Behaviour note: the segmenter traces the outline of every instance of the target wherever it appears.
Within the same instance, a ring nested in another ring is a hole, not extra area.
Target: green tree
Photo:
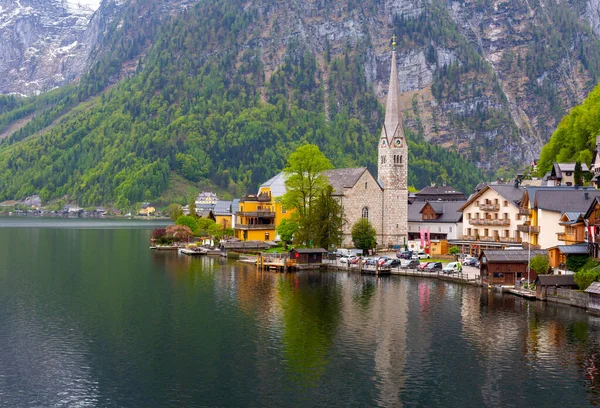
[[[282,241],[286,243],[286,244],[291,242],[295,233],[297,232],[299,227],[297,221],[290,219],[283,219],[279,225],[276,229],[277,233]]]
[[[340,246],[343,239],[343,229],[344,223],[342,206],[339,202],[333,195],[333,187],[328,185],[319,195],[309,209],[309,213],[303,223],[301,223],[301,229],[306,226],[312,233],[311,239],[315,247],[320,247],[329,250],[335,246]]]
[[[176,221],[180,216],[184,215],[181,205],[177,204],[173,204],[169,205],[168,210],[169,217],[172,221]]]
[[[190,216],[180,215],[175,222],[176,225],[180,225],[188,227],[192,232],[196,231],[198,228],[198,223],[196,219],[194,217]]]
[[[533,257],[532,257],[530,261],[530,269],[534,271],[539,275],[540,274],[546,274],[548,273],[549,263],[548,257],[544,255],[537,255]]]
[[[584,269],[574,274],[574,280],[576,284],[577,284],[580,290],[584,290],[588,288],[592,282],[598,281],[600,277],[600,267],[589,269]]]
[[[574,184],[580,186],[584,185],[583,184],[583,177],[582,166],[580,161],[576,161],[576,162],[574,170]]]
[[[195,218],[198,217],[196,210],[195,199],[195,197],[191,197],[193,198],[189,201],[189,216],[191,216]]]
[[[576,272],[584,268],[590,269],[597,265],[592,261],[590,264],[590,257],[587,255],[572,254],[567,256],[566,265],[567,269]]]
[[[449,248],[448,252],[451,256],[452,254],[456,260],[460,251],[459,247],[455,246],[453,246]]]
[[[282,203],[288,209],[296,210],[300,219],[307,216],[311,202],[328,186],[328,181],[323,172],[333,167],[330,161],[323,155],[318,146],[311,144],[305,144],[296,149],[289,157],[287,164],[283,170],[285,178],[286,193],[282,196]]]
[[[355,247],[363,250],[363,253],[367,254],[369,250],[375,248],[377,244],[376,239],[376,231],[375,229],[366,218],[362,218],[353,225],[351,233],[353,242]]]

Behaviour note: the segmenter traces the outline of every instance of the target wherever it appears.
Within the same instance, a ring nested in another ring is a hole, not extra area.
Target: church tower
[[[391,69],[384,124],[382,130],[379,145],[378,178],[384,189],[382,209],[383,216],[382,231],[384,246],[403,245],[407,241],[408,225],[408,191],[407,187],[408,169],[408,148],[403,127],[402,115],[399,108],[398,93],[398,78],[396,58],[396,37],[393,35],[392,44],[393,48],[391,62]]]

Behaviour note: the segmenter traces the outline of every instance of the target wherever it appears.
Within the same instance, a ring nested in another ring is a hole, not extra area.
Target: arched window
[[[402,157],[400,154],[399,159],[399,164],[402,164]]]
[[[364,218],[368,220],[369,218],[369,211],[368,207],[363,207],[362,212],[362,218]]]

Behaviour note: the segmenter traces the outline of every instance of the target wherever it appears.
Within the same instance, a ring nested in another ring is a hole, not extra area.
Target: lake
[[[176,253],[149,251],[151,229],[165,222],[20,218],[0,218],[0,407],[282,407],[286,406],[525,407],[600,406],[600,319],[576,308],[529,301],[509,295],[494,294],[480,288],[415,277],[375,277],[343,272],[260,273],[252,266],[213,257],[191,258]]]

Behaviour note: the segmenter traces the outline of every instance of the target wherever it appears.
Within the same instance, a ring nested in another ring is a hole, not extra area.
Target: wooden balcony
[[[576,239],[576,235],[572,233],[567,233],[561,232],[563,233],[557,233],[557,239],[560,241],[575,241]]]
[[[482,226],[506,226],[510,225],[510,219],[489,219],[479,218],[475,218],[468,221],[471,225]]]
[[[266,210],[260,210],[256,211],[246,211],[236,212],[236,216],[247,217],[258,217],[271,218],[275,218],[275,212]]]
[[[540,226],[521,225],[517,225],[517,230],[521,232],[535,234],[539,234],[540,232]]]
[[[500,209],[500,205],[495,203],[482,203],[479,205],[479,209],[482,211],[497,211]]]
[[[530,249],[534,250],[541,249],[541,246],[539,245],[530,244],[527,242],[523,242],[522,245],[523,249]]]
[[[518,243],[518,244],[522,243],[522,238],[518,237],[504,237],[500,238],[501,243],[502,242],[511,243]]]
[[[275,224],[235,224],[235,229],[242,230],[274,230],[275,228]]]
[[[521,238],[511,237],[502,237],[494,235],[495,236],[481,236],[467,235],[463,235],[458,238],[459,240],[470,241],[487,242],[510,243],[516,243],[520,244],[523,240]]]
[[[527,208],[519,208],[519,215],[531,216],[531,209]]]

